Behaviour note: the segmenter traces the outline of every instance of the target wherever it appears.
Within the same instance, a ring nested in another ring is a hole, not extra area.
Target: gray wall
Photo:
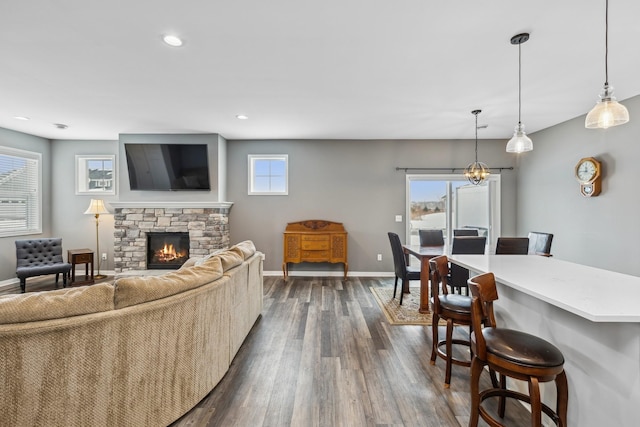
[[[54,233],[58,236],[63,238],[63,250],[86,248],[96,251],[96,229],[94,216],[84,214],[92,198],[102,198],[107,204],[118,199],[118,195],[113,196],[105,195],[75,195],[75,155],[116,155],[116,169],[123,159],[118,155],[118,141],[91,141],[69,140],[54,140],[52,144],[51,157],[51,164],[56,166],[56,172],[53,178],[52,195],[52,203],[50,212]],[[107,252],[107,262],[101,262],[101,270],[112,270],[114,231],[114,224],[113,215],[101,215],[99,229],[100,237],[100,252]]]
[[[640,238],[640,223],[638,216],[640,201],[638,186],[640,150],[640,96],[622,102],[629,109],[630,121],[624,125],[603,130],[584,129],[584,115],[572,120],[537,133],[533,135],[534,150],[521,158],[517,188],[518,233],[524,235],[530,230],[554,232],[552,251],[555,257],[624,273],[640,276],[640,246],[636,239]],[[574,176],[575,165],[582,157],[595,157],[602,162],[603,176],[602,192],[598,197],[586,198],[579,193],[579,185]]]
[[[265,271],[281,271],[282,257],[282,235],[287,223],[308,219],[324,219],[343,223],[349,235],[348,242],[349,270],[355,272],[392,272],[393,265],[387,231],[397,232],[404,240],[406,223],[395,223],[395,215],[402,215],[405,222],[406,204],[405,172],[395,170],[396,167],[464,167],[474,159],[474,141],[397,140],[319,140],[241,141],[236,140],[228,142],[229,198],[234,203],[230,215],[231,241],[253,240],[259,250],[266,254]],[[289,154],[289,196],[248,196],[248,154]],[[502,175],[502,233],[511,236],[515,231],[515,171],[504,171]],[[493,166],[512,166],[516,157],[505,152],[506,141],[481,140],[479,144],[479,158]],[[292,270],[341,271],[341,265],[308,264],[294,266]],[[382,263],[375,260],[378,253],[384,254]]]
[[[49,140],[42,138],[22,133],[0,128],[0,145],[13,148],[40,153],[42,154],[42,180],[43,184],[42,193],[42,212],[43,218],[42,227],[44,236],[52,236],[51,232],[52,228],[49,214],[51,207],[51,187],[52,176],[50,164],[50,160],[51,144]],[[16,259],[15,240],[19,239],[40,238],[42,235],[26,235],[17,237],[8,237],[0,238],[0,280],[15,279]]]

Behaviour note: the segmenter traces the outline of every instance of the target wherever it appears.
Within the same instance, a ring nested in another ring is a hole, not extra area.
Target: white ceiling
[[[465,139],[474,137],[473,109],[483,109],[478,122],[489,126],[478,137],[509,139],[518,120],[518,47],[510,44],[510,37],[521,32],[531,32],[531,39],[522,46],[522,120],[529,134],[586,113],[595,104],[604,81],[605,0],[468,0],[446,1],[424,0],[114,0],[0,1],[0,127],[54,139],[117,139],[119,133],[218,133],[229,139]],[[609,77],[619,101],[640,94],[640,0],[611,0],[609,15]],[[183,48],[171,48],[160,41],[164,33],[174,33],[185,39]],[[68,124],[66,131],[55,128],[52,123]],[[237,120],[236,114],[248,114],[249,120]],[[13,116],[29,116],[29,121],[18,121]]]

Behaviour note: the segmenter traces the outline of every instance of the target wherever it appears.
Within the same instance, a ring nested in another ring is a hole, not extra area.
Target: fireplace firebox
[[[189,257],[189,232],[149,232],[147,235],[147,269],[178,269]]]

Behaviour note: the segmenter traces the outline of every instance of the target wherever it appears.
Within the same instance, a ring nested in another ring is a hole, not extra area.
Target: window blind
[[[5,147],[0,147],[0,236],[11,236],[42,233],[41,204],[41,154],[37,153]]]

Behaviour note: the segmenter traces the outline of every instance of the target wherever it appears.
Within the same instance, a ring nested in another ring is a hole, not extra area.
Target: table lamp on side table
[[[100,214],[108,214],[110,213],[106,208],[103,200],[99,199],[91,199],[90,204],[88,208],[83,214],[90,214],[95,216],[96,228],[96,247],[97,269],[97,274],[95,277],[96,280],[105,278],[106,275],[100,275],[101,255],[99,249],[99,218]]]

